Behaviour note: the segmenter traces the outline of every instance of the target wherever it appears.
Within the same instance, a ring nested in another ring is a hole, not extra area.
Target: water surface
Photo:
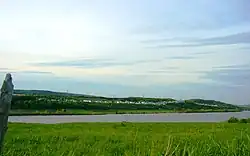
[[[246,111],[242,112],[234,112],[212,113],[175,113],[153,114],[120,114],[98,115],[66,115],[38,116],[10,116],[9,118],[9,122],[33,123],[44,123],[49,124],[58,123],[62,123],[85,122],[120,122],[124,121],[133,122],[222,122],[227,120],[231,117],[233,116],[239,118],[250,118],[250,111]]]

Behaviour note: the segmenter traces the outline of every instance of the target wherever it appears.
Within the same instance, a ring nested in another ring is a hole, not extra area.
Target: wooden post
[[[12,98],[13,93],[14,89],[14,84],[13,86],[11,74],[7,73],[9,74],[6,74],[5,81],[4,79],[3,84],[1,88],[0,101],[0,151],[2,154],[4,142],[4,137],[7,131],[9,111],[10,111]]]

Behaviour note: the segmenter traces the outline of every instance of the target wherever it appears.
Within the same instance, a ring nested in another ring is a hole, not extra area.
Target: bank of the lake
[[[116,98],[104,97],[80,95],[76,96],[70,95],[65,95],[43,91],[19,91],[13,96],[11,108],[12,110],[11,115],[67,115],[81,115],[120,114],[153,114],[160,113],[181,112],[185,113],[192,112],[224,112],[241,111],[244,109],[241,107],[236,105],[225,103],[220,101],[199,99],[177,100],[170,98],[154,98],[138,97]],[[43,94],[38,95],[39,92]]]
[[[11,123],[10,122],[8,132],[5,139],[4,156],[33,156],[37,155],[42,156],[57,156],[98,155],[108,156],[113,155],[119,156],[126,155],[130,156],[135,155],[145,156],[148,155],[152,156],[167,155],[179,156],[180,155],[190,155],[199,156],[203,155],[224,156],[229,156],[233,155],[242,156],[246,156],[250,155],[250,128],[249,124],[208,123],[131,123],[124,122],[120,123],[75,123],[46,125],[42,124],[25,124]]]
[[[93,110],[75,109],[71,109],[51,110],[36,110],[20,109],[10,110],[10,116],[15,116],[42,115],[98,115],[117,114],[150,114],[169,113],[202,113],[221,112],[241,112],[241,110],[237,109],[201,109],[195,110],[191,109],[179,110],[136,110]]]

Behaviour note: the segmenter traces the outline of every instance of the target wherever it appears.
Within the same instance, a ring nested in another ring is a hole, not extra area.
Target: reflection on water
[[[124,121],[133,122],[222,122],[227,120],[231,117],[233,116],[239,118],[250,118],[250,111],[245,111],[243,112],[234,112],[212,113],[176,113],[154,114],[121,114],[99,115],[79,115],[51,116],[10,116],[9,118],[9,122],[14,122],[35,123],[49,123],[47,124],[55,123],[59,123],[80,122],[120,122]]]

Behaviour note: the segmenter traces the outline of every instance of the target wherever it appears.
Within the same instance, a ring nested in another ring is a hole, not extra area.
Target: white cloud
[[[212,19],[216,14],[212,11],[209,15],[206,11],[207,18],[195,13],[205,13],[201,9],[184,12],[180,9],[176,10],[175,6],[181,7],[182,2],[174,2],[176,1],[158,3],[153,2],[140,4],[139,2],[134,3],[122,2],[109,3],[105,2],[73,1],[46,1],[5,1],[0,8],[0,67],[10,69],[13,71],[32,71],[51,72],[56,76],[89,81],[98,83],[121,84],[132,86],[148,86],[157,85],[195,83],[214,83],[213,80],[204,79],[204,72],[213,71],[215,67],[231,65],[243,65],[249,63],[250,60],[249,49],[244,49],[239,45],[188,47],[162,48],[147,48],[159,44],[141,42],[144,40],[171,39],[162,41],[163,44],[169,43],[180,43],[179,38],[197,38],[206,38],[238,33],[242,31],[249,31],[249,25],[244,17],[241,22],[239,17],[246,14],[240,13],[233,17],[227,18],[223,16],[215,16],[222,17],[222,21],[217,21]],[[53,62],[74,60],[78,60],[82,58],[101,59],[112,59],[125,64],[91,68],[83,67],[79,68],[68,66],[39,66],[33,64],[40,62]],[[133,28],[139,28],[143,33],[134,32]],[[224,15],[220,11],[218,4],[216,10],[219,15]],[[225,12],[228,13],[233,6],[227,6]],[[137,62],[144,61],[144,63],[136,63],[126,64],[126,62]],[[198,29],[193,28],[198,26],[205,26]],[[194,53],[207,53],[199,55]],[[187,8],[194,6],[190,4]],[[182,10],[187,6],[182,6]],[[184,21],[183,26],[180,21]],[[194,16],[191,20],[190,16]]]

